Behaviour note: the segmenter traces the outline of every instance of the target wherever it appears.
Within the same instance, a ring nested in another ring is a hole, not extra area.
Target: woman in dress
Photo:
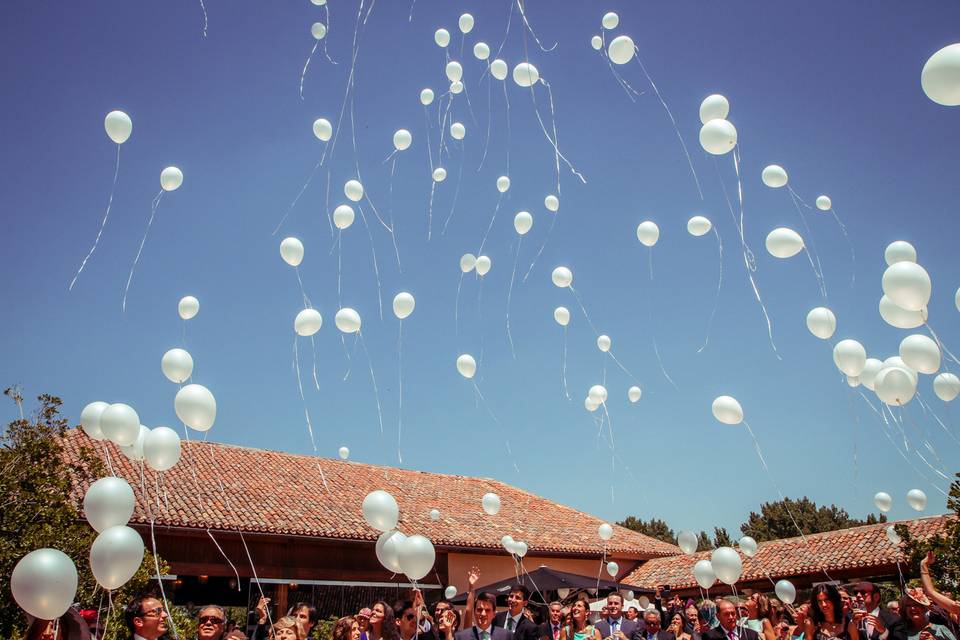
[[[754,593],[745,602],[747,612],[747,616],[746,626],[755,631],[762,636],[763,640],[776,640],[777,634],[770,619],[770,602],[768,597],[760,593]]]
[[[944,625],[930,623],[927,616],[931,603],[921,589],[913,588],[907,590],[905,595],[900,600],[900,607],[901,615],[905,622],[908,640],[957,640],[952,632]]]
[[[591,625],[587,624],[588,606],[583,600],[578,600],[571,605],[570,614],[570,624],[563,627],[560,633],[560,640],[602,640],[600,632]]]
[[[843,613],[843,603],[839,592],[833,584],[819,584],[814,588],[811,599],[809,615],[804,622],[804,640],[850,640],[859,638],[855,623],[851,620],[847,621]]]
[[[399,636],[394,616],[392,607],[384,601],[378,601],[373,604],[367,635],[368,640],[398,640]]]

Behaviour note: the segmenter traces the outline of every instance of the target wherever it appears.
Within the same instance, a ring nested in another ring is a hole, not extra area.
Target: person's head
[[[452,606],[450,602],[446,600],[441,600],[436,603],[434,610],[434,620],[439,621],[444,611],[452,609]]]
[[[507,601],[509,612],[511,616],[519,615],[528,604],[530,593],[529,589],[525,585],[519,584],[511,586]]]
[[[61,628],[59,634],[55,635],[54,631],[56,627],[56,621],[52,620],[46,620],[38,618],[34,618],[30,623],[25,634],[25,640],[57,640],[64,637],[63,629]]]
[[[863,600],[865,610],[869,612],[872,611],[879,606],[880,598],[880,592],[876,585],[871,582],[865,581],[857,584],[854,593]]]
[[[737,608],[735,604],[725,599],[720,599],[717,605],[717,617],[724,630],[728,632],[734,629],[739,619]]]
[[[393,617],[392,608],[384,601],[376,601],[371,608],[371,614],[369,620],[370,624],[375,628],[389,627],[393,625]]]
[[[843,606],[840,594],[837,588],[831,584],[818,584],[813,590],[811,601],[810,615],[814,623],[819,624],[826,622],[834,623],[840,621],[843,615]]]
[[[672,617],[670,626],[676,627],[682,631],[684,627],[684,615],[678,611]]]
[[[224,632],[226,619],[225,611],[222,607],[215,605],[208,605],[199,610],[197,618],[198,622],[197,633],[198,640],[219,640],[222,636]]]
[[[900,601],[895,600],[887,602],[886,608],[893,613],[899,615],[901,610]]]
[[[638,618],[639,614],[639,609],[632,606],[627,609],[625,613],[625,617],[630,620],[634,620]]]
[[[601,617],[606,618],[609,616],[609,608],[606,604],[601,607]]]
[[[356,640],[359,636],[360,632],[358,623],[356,618],[352,616],[346,616],[338,619],[334,626],[332,634],[332,640]]]
[[[911,634],[926,627],[928,620],[927,616],[931,603],[921,589],[917,588],[909,588],[901,598],[897,604],[900,612],[900,616],[904,619],[908,630]]]
[[[417,632],[417,613],[412,600],[398,600],[393,606],[393,613],[396,625],[400,636],[402,640],[408,640],[413,637]]]
[[[319,619],[318,612],[314,606],[306,602],[297,602],[288,610],[288,615],[295,617],[299,620],[304,631],[308,636]]]
[[[769,597],[762,593],[757,592],[751,595],[748,601],[748,607],[751,619],[769,619],[771,611],[771,602]]]
[[[699,613],[698,608],[692,604],[687,606],[684,612],[685,617],[687,622],[691,625],[696,625],[698,622],[698,617]]]
[[[613,619],[617,619],[621,616],[623,603],[623,598],[619,592],[612,592],[607,597],[607,615]]]
[[[474,605],[474,617],[476,625],[482,629],[486,629],[492,624],[496,609],[496,600],[493,594],[482,592],[476,595]]]
[[[575,630],[583,628],[586,624],[586,621],[589,609],[589,604],[581,599],[577,599],[571,606],[570,614],[571,618],[571,624]]]
[[[653,611],[649,611],[644,614],[644,620],[647,631],[656,634],[660,629],[661,624],[659,612]]]
[[[305,640],[305,633],[303,627],[298,619],[292,616],[283,616],[273,624],[270,631],[270,636],[272,640]]]
[[[355,619],[357,622],[360,632],[366,632],[369,627],[370,619],[372,615],[372,611],[369,607],[364,607],[356,614]]]
[[[553,625],[558,625],[562,623],[563,608],[562,603],[558,601],[554,601],[549,604],[548,610],[550,623]]]
[[[162,602],[151,594],[137,596],[127,606],[124,613],[124,618],[127,626],[131,633],[138,635],[148,640],[154,640],[164,635],[168,629],[168,615]]]

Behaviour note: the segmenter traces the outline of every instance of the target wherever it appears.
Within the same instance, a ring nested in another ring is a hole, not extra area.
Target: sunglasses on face
[[[415,620],[416,616],[414,613],[409,613],[404,616],[404,620],[410,621]]]
[[[203,616],[199,618],[199,622],[201,625],[206,624],[220,625],[224,623],[224,620],[216,616]]]
[[[141,617],[147,618],[150,617],[161,617],[165,612],[164,607],[156,607],[156,608],[144,611]]]

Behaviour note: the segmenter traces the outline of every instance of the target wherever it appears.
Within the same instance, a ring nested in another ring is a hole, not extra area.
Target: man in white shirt
[[[125,609],[124,618],[133,640],[157,640],[166,634],[168,629],[168,615],[162,603],[151,595],[142,595],[134,598]]]
[[[474,625],[455,634],[455,640],[512,640],[512,633],[503,628],[494,626],[494,618],[496,607],[496,598],[490,593],[481,593],[476,596],[474,604]]]

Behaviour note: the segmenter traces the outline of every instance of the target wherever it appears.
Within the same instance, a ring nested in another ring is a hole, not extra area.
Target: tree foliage
[[[887,521],[885,516],[881,514],[878,518],[871,514],[866,520],[859,520],[852,517],[843,509],[834,505],[820,506],[806,497],[796,500],[788,498],[783,500],[761,504],[760,513],[751,512],[746,523],[741,525],[740,530],[745,535],[749,535],[759,542],[799,536],[798,527],[806,535]]]
[[[909,565],[909,572],[913,575],[919,575],[919,563],[930,551],[934,552],[936,559],[930,570],[931,577],[942,592],[957,592],[960,588],[960,473],[956,473],[956,479],[951,484],[947,501],[947,508],[952,511],[956,517],[948,520],[942,533],[924,540],[915,539],[904,524],[896,524],[896,530],[905,543],[904,551]]]
[[[676,544],[676,532],[664,521],[655,517],[648,520],[643,520],[633,516],[628,516],[622,521],[615,523],[624,527],[670,544]],[[697,535],[698,543],[697,551],[710,550],[722,544],[711,541],[708,535],[704,530]],[[722,531],[725,536],[727,531],[720,529],[715,529],[715,533]]]

